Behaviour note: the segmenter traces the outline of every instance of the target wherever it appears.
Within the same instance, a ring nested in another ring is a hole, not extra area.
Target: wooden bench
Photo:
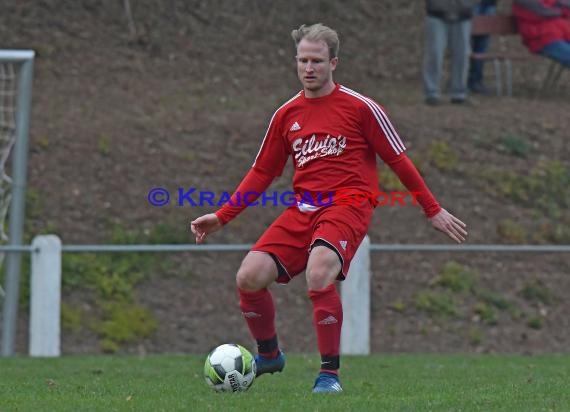
[[[502,69],[503,65],[505,69],[507,95],[512,97],[512,60],[527,60],[533,58],[532,53],[516,54],[503,49],[503,51],[486,53],[472,53],[471,58],[478,60],[489,61],[493,61],[497,95],[501,96],[503,92]],[[471,35],[508,36],[519,35],[515,18],[511,15],[482,15],[473,17]],[[551,61],[549,68],[542,85],[541,92],[555,87],[565,67],[555,61]]]

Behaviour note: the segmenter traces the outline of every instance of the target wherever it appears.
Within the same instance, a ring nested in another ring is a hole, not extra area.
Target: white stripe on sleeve
[[[383,132],[387,138],[392,148],[396,154],[402,153],[406,148],[395,129],[391,123],[388,117],[379,105],[371,99],[341,85],[340,90],[359,99],[367,105],[373,114]]]

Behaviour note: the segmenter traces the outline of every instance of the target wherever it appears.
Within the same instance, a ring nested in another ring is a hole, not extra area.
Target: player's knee
[[[318,246],[312,250],[306,270],[306,277],[309,290],[317,290],[325,288],[334,282],[341,270],[341,263],[337,254],[328,247]]]
[[[242,267],[238,271],[236,277],[236,284],[239,289],[250,291],[255,291],[261,289],[258,283],[259,283],[256,279],[255,273],[252,271]]]
[[[333,283],[335,276],[332,276],[330,272],[323,266],[318,266],[316,267],[308,268],[306,272],[307,285],[309,290],[318,290],[326,288],[329,284]]]
[[[238,271],[236,278],[236,284],[238,288],[243,290],[250,291],[255,291],[260,290],[268,286],[273,280],[270,273],[268,273],[263,267],[247,265],[242,265]]]
[[[270,285],[277,277],[277,269],[274,261],[270,256],[262,253],[249,253],[244,259],[240,267],[236,276],[236,283],[238,288],[243,290],[252,291],[260,290]]]

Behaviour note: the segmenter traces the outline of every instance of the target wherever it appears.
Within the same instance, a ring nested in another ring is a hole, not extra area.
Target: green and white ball
[[[221,345],[212,350],[206,359],[204,369],[205,379],[209,386],[219,392],[242,392],[248,390],[255,380],[256,370],[256,366],[255,361],[251,353],[241,345],[229,343]]]

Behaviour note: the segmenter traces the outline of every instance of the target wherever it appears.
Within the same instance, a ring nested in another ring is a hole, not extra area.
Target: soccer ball
[[[204,374],[206,382],[210,387],[219,392],[242,392],[248,390],[255,378],[256,372],[256,366],[255,361],[251,353],[241,345],[229,343],[221,345],[212,350],[206,359],[204,367]]]

